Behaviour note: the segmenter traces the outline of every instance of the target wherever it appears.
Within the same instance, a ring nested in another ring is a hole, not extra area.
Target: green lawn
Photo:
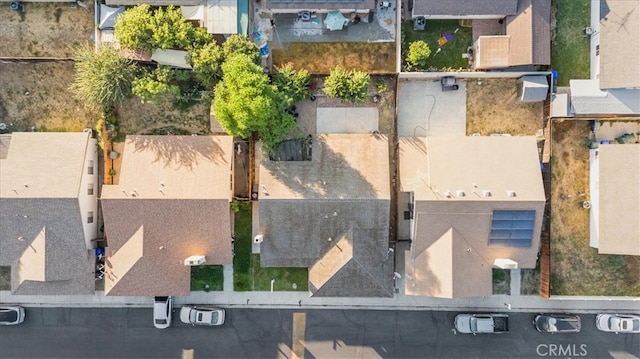
[[[223,291],[223,266],[219,265],[204,265],[202,266],[195,266],[191,267],[191,291]]]
[[[252,242],[251,233],[251,209],[242,208],[235,214],[235,234],[234,281],[234,291],[270,291],[271,280],[275,279],[274,286],[274,290],[279,291],[307,291],[308,285],[308,277],[306,268],[260,268],[260,255],[251,253]]]
[[[462,54],[467,52],[467,48],[472,45],[472,33],[471,28],[461,27],[457,20],[426,20],[426,27],[424,31],[414,31],[412,20],[402,22],[402,43],[403,69],[406,63],[405,58],[410,43],[417,40],[423,40],[428,44],[432,52],[429,58],[428,69],[433,71],[446,68],[455,69],[467,69],[468,63],[467,59],[462,59]],[[439,46],[437,41],[445,32],[449,32],[453,35],[453,39],[442,46],[441,53],[436,53]]]
[[[584,27],[589,26],[590,22],[590,0],[554,0],[556,11],[556,27],[552,34],[552,68],[558,71],[559,75],[558,82],[558,86],[569,86],[569,79],[586,79],[590,78],[589,39],[582,36],[582,31]]]

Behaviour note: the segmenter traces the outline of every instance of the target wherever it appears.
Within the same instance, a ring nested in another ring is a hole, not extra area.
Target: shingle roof
[[[640,58],[640,0],[605,0],[609,11],[600,15],[599,43],[600,71],[599,75],[600,89],[640,87],[640,61],[636,60]]]
[[[120,181],[118,185],[103,186],[102,205],[106,233],[108,241],[107,254],[107,274],[105,278],[105,292],[109,295],[188,295],[190,291],[190,267],[183,265],[184,260],[193,255],[205,255],[205,265],[218,264],[228,264],[232,263],[231,234],[231,223],[229,203],[231,197],[230,182],[233,148],[233,139],[229,136],[128,136],[125,145]]]
[[[501,15],[503,16],[516,14],[518,2],[518,0],[475,0],[471,1],[467,0],[414,0],[413,16],[456,16],[489,15]]]
[[[634,89],[615,89],[599,90],[598,80],[570,80],[571,98],[571,106],[574,113],[578,115],[611,115],[615,114],[620,115],[640,115],[640,88]]]
[[[487,295],[491,293],[491,268],[496,258],[507,258],[517,261],[520,268],[534,268],[536,261],[545,200],[535,138],[494,136],[486,137],[459,137],[400,138],[400,160],[399,175],[402,192],[412,192],[415,200],[414,213],[414,234],[411,251],[405,257],[405,269],[414,281],[405,288],[407,294],[444,297],[471,296]],[[497,210],[535,210],[534,230],[531,245],[526,248],[488,246],[493,213]]]
[[[17,132],[12,134],[11,144],[9,149],[7,158],[0,160],[0,197],[5,198],[78,198],[81,176],[89,137],[89,133]],[[51,180],[64,178],[66,180]]]
[[[507,17],[506,33],[510,36],[509,59],[510,66],[527,65],[549,65],[551,62],[551,43],[550,32],[551,10],[551,0],[519,0],[517,15]]]
[[[317,136],[312,145],[312,161],[263,161],[260,168],[260,183],[269,195],[261,194],[259,202],[259,232],[265,236],[261,246],[261,266],[316,268],[310,275],[310,291],[317,296],[328,295],[355,296],[388,296],[392,291],[392,264],[388,258],[388,233],[390,208],[389,151],[387,137],[379,135],[344,135],[332,134]],[[340,240],[349,234],[352,230],[353,253],[341,260],[330,254]],[[323,271],[319,267],[326,261],[338,261],[333,270]],[[352,286],[351,281],[360,283],[360,286]]]
[[[357,10],[375,9],[376,4],[376,0],[332,1],[320,1],[312,0],[308,1],[302,0],[267,0],[265,6],[267,9],[286,12],[286,10],[292,11],[299,10],[344,10],[348,9],[352,11]]]
[[[353,296],[354,293],[363,297],[393,297],[393,280],[390,274],[393,269],[391,256],[385,248],[370,242],[369,235],[363,231],[349,229],[314,265],[309,268],[309,283],[311,296],[323,296],[334,297]]]
[[[626,255],[640,255],[640,144],[613,144],[599,146],[599,219],[599,253]]]
[[[12,267],[12,292],[19,295],[90,294],[94,292],[93,264],[94,258],[86,247],[79,197],[80,180],[88,149],[94,144],[87,133],[13,133],[7,156],[0,161],[0,265]]]

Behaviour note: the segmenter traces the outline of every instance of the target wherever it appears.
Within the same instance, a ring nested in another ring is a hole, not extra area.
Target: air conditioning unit
[[[201,265],[205,263],[205,256],[201,255],[193,255],[184,260],[184,265],[187,266],[194,266]]]

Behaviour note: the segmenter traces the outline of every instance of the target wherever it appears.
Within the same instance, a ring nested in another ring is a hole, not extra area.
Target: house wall
[[[545,201],[500,201],[478,200],[454,200],[418,201],[415,206],[415,216],[416,220],[412,229],[412,241],[416,251],[421,252],[439,238],[438,229],[447,230],[452,227],[486,260],[492,263],[498,258],[512,259],[518,263],[518,268],[535,268],[539,247]],[[526,248],[508,247],[489,247],[489,240],[492,214],[494,210],[536,210],[533,236],[531,246]]]
[[[97,201],[97,194],[100,185],[98,175],[98,153],[97,140],[93,138],[89,138],[85,150],[85,156],[81,174],[80,186],[78,190],[78,201],[83,227],[85,241],[87,249],[91,249],[95,247],[95,242],[91,241],[97,237],[98,210]],[[93,212],[93,223],[88,223],[88,216],[89,212]],[[90,184],[93,185],[93,194],[89,196],[88,191]],[[93,166],[93,174],[89,174],[89,168]],[[86,136],[90,136],[89,132]]]

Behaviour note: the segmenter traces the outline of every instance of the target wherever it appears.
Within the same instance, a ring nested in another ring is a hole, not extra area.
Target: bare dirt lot
[[[93,2],[88,2],[90,10],[79,7],[69,6],[76,3],[24,3],[24,12],[11,11],[8,3],[2,2],[0,8],[0,57],[49,57],[66,58],[71,57],[75,47],[90,41],[90,37],[94,32],[94,23]]]
[[[543,102],[521,103],[516,100],[517,90],[516,83],[518,79],[482,79],[481,81],[473,80],[467,81],[467,135],[478,133],[482,135],[490,135],[494,133],[507,133],[513,135],[535,135],[536,130],[543,128]]]
[[[598,254],[597,249],[589,247],[589,210],[583,208],[582,202],[589,199],[589,157],[587,144],[590,131],[589,121],[579,120],[567,120],[563,122],[554,122],[552,126],[552,165],[551,202],[551,295],[617,295],[640,296],[640,257],[608,255]]]
[[[171,134],[206,134],[210,133],[210,106],[200,103],[181,111],[173,106],[173,101],[168,96],[167,100],[157,104],[142,104],[138,97],[134,96],[126,101],[118,110],[118,117],[120,128],[120,132],[131,135],[136,134],[154,134],[158,135]]]
[[[73,63],[68,62],[28,63],[0,63],[0,122],[7,124],[7,131],[27,131],[31,130],[48,131],[80,131],[87,127],[91,127],[98,117],[98,113],[85,108],[83,104],[72,96],[68,89],[73,77],[74,70]]]

